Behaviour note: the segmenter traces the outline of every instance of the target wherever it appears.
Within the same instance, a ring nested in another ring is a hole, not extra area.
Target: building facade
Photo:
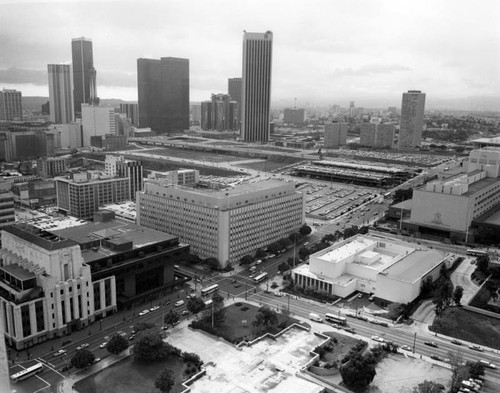
[[[236,129],[240,129],[241,113],[242,91],[242,78],[228,78],[228,93],[231,98],[231,100],[236,102],[237,104]]]
[[[11,224],[15,222],[14,197],[11,191],[11,183],[6,181],[2,178],[0,178],[0,228]]]
[[[81,37],[72,39],[72,57],[73,79],[73,94],[74,112],[75,116],[80,117],[82,111],[81,106],[85,103],[89,103],[91,92],[91,71],[94,67],[93,60],[93,47],[91,39]],[[52,113],[52,105],[50,109]]]
[[[284,111],[283,123],[289,123],[297,125],[303,125],[305,122],[305,110],[300,108],[285,108]]]
[[[64,211],[68,214],[79,218],[92,219],[95,213],[102,205],[124,201],[130,198],[129,178],[112,178],[108,175],[103,175],[97,171],[89,171],[84,173],[75,173],[68,176],[55,178],[56,183],[57,203],[58,208]]]
[[[126,116],[130,121],[133,126],[137,127],[139,124],[138,104],[134,103],[126,103],[124,104],[120,104],[120,106],[119,110],[121,114],[125,114]]]
[[[243,63],[241,105],[241,136],[242,140],[250,142],[268,142],[270,134],[270,115],[271,93],[272,51],[273,36],[272,32],[268,31],[264,33],[244,33],[243,42]]]
[[[296,192],[293,184],[279,181],[264,181],[259,183],[238,186],[234,188],[217,191],[204,189],[197,189],[178,186],[168,186],[157,181],[145,181],[144,191],[138,193],[137,206],[137,221],[139,225],[174,234],[182,241],[190,244],[192,252],[202,258],[216,257],[222,266],[239,261],[241,257],[297,231],[305,221],[304,194]]]
[[[360,145],[363,146],[370,147],[374,147],[375,145],[376,135],[376,131],[377,125],[372,123],[362,123],[360,126]]]
[[[334,122],[330,123],[325,123],[324,128],[324,148],[337,148],[341,146],[345,146],[347,141],[347,136],[348,124],[339,122]]]
[[[196,124],[200,124],[201,122],[201,104],[192,104],[191,107],[191,121]]]
[[[106,173],[112,176],[124,177],[129,180],[129,199],[135,201],[137,192],[143,190],[143,166],[141,161],[124,159],[124,156],[120,156],[106,155],[105,168]]]
[[[25,182],[17,183],[13,184],[12,191],[14,198],[14,203],[23,206],[30,208],[36,208],[57,203],[55,184],[53,180],[32,179]]]
[[[395,128],[395,124],[391,123],[382,123],[377,126],[375,143],[375,147],[388,148],[392,149],[394,146]]]
[[[0,120],[13,121],[23,121],[22,98],[22,93],[19,91],[11,89],[3,89],[0,93]]]
[[[69,64],[48,64],[48,71],[49,94],[50,110],[50,118],[51,122],[61,124],[70,123],[74,121],[73,84],[72,86],[71,67]]]
[[[80,248],[76,242],[60,237],[26,224],[18,224],[4,228],[2,232],[2,248],[0,252],[0,319],[5,333],[5,337],[9,344],[19,350],[27,348],[44,341],[67,334],[76,329],[80,329],[94,321],[97,315],[105,316],[116,311],[116,292],[114,276],[99,280],[92,280],[90,266],[84,263]]]
[[[398,149],[411,150],[418,146],[420,146],[422,137],[425,106],[425,99],[426,95],[420,91],[416,90],[410,90],[406,93],[403,93],[402,99],[400,123]]]
[[[83,146],[91,146],[90,139],[94,136],[103,136],[109,134],[115,134],[116,129],[115,126],[115,117],[114,108],[94,106],[87,104],[81,104],[82,128],[82,140]]]
[[[63,157],[48,157],[50,158],[45,158],[37,160],[37,169],[40,176],[45,177],[53,177],[68,171],[68,159]]]
[[[189,59],[166,57],[159,59],[137,59],[138,81],[138,95],[139,123],[140,127],[149,127],[160,134],[182,132],[189,129]]]

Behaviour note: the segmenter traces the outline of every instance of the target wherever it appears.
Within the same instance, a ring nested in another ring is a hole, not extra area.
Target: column
[[[102,280],[99,282],[100,292],[101,310],[103,310],[106,308],[105,297],[105,280]]]
[[[35,302],[33,302],[29,304],[29,315],[30,321],[31,335],[36,335],[38,331],[37,329],[36,318],[35,306]]]
[[[78,301],[78,291],[77,286],[79,282],[79,280],[71,280],[73,281],[69,284],[72,285],[72,292],[73,294],[72,303],[74,319],[80,319],[81,317],[79,312]]]
[[[117,307],[116,290],[116,283],[115,276],[112,276],[110,279],[111,291],[111,304],[114,311],[116,311]]]

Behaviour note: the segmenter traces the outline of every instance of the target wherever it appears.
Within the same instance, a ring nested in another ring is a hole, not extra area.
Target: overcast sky
[[[241,76],[243,30],[254,32],[272,31],[274,35],[272,86],[272,101],[291,106],[297,97],[297,106],[312,104],[339,104],[345,106],[353,99],[359,107],[379,100],[384,104],[400,105],[401,93],[409,89],[426,91],[428,99],[500,95],[500,0],[343,0],[305,1],[287,0],[251,0],[75,1],[54,2],[0,0],[0,88],[17,88],[26,96],[36,95],[48,96],[47,77],[47,64],[71,62],[71,38],[85,36],[93,40],[94,65],[97,70],[98,94],[101,98],[118,98],[137,101],[137,58],[183,57],[190,59],[190,101],[208,100],[211,93],[227,92],[227,78]]]

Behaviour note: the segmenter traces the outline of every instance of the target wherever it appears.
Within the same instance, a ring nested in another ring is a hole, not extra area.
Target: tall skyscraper
[[[87,147],[91,145],[91,137],[108,135],[109,134],[116,134],[116,129],[114,108],[94,106],[87,104],[82,104],[82,144]]]
[[[229,78],[228,81],[228,93],[230,96],[232,101],[236,101],[237,103],[238,112],[237,117],[237,127],[235,128],[239,129],[240,125],[241,118],[242,84],[242,78]]]
[[[183,131],[189,129],[189,59],[166,57],[159,59],[137,59],[138,77],[138,91],[139,127],[148,127],[160,133],[167,133]]]
[[[399,144],[398,148],[404,150],[413,149],[421,143],[423,127],[425,104],[425,94],[417,90],[410,90],[406,93],[403,93],[402,100],[400,125],[399,138]]]
[[[48,71],[49,94],[50,110],[50,118],[51,122],[59,124],[66,124],[74,121],[74,114],[73,91],[71,75],[71,68],[69,64],[48,64]]]
[[[81,114],[81,103],[89,103],[91,87],[91,71],[94,67],[93,62],[93,48],[91,39],[81,37],[72,39],[72,54],[73,76],[73,86],[74,108],[75,115],[79,117]]]
[[[9,121],[16,120],[22,120],[22,92],[12,89],[3,89],[0,93],[0,120],[5,120]]]
[[[271,31],[263,33],[244,33],[243,42],[243,57],[241,119],[241,136],[244,141],[261,142],[269,141],[270,127],[271,76],[272,64],[272,49],[273,35]]]

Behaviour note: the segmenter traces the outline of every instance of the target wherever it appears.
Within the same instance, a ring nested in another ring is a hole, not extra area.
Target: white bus
[[[202,289],[201,291],[201,295],[204,296],[206,296],[216,291],[218,291],[219,287],[219,285],[218,284],[214,284],[212,285]]]
[[[346,325],[347,321],[347,320],[345,317],[339,316],[332,314],[327,313],[326,315],[325,313],[325,318],[327,321],[343,325]]]
[[[264,273],[261,273],[255,277],[254,278],[254,282],[257,283],[261,282],[262,281],[266,278],[268,274],[267,272],[262,272]]]
[[[478,250],[472,249],[467,249],[466,254],[467,252],[467,255],[479,257],[480,256],[488,255],[489,254],[485,251]]]
[[[38,363],[21,371],[15,374],[11,375],[10,379],[14,382],[16,382],[21,381],[30,377],[38,373],[43,371],[43,367],[42,363]]]

